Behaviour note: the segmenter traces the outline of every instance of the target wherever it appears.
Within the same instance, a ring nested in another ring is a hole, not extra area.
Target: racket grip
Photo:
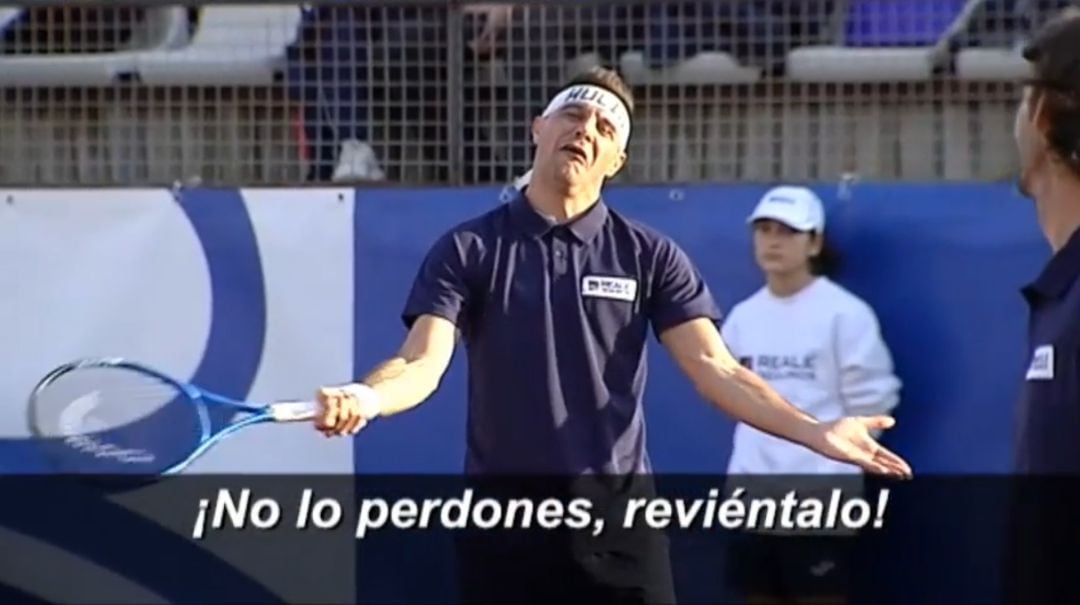
[[[287,422],[308,421],[314,419],[318,408],[316,402],[310,401],[298,401],[296,402],[281,402],[270,405],[269,410],[270,415],[275,422]]]

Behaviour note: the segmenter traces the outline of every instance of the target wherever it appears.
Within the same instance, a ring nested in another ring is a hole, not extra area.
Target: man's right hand
[[[371,421],[379,415],[378,396],[371,387],[360,383],[340,386],[320,388],[315,395],[319,409],[315,419],[315,428],[328,437],[334,436],[355,435]]]

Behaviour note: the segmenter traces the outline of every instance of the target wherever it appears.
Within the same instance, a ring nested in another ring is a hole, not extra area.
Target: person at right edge
[[[874,311],[866,302],[831,279],[838,257],[825,241],[826,214],[820,198],[807,187],[784,185],[767,190],[747,220],[752,231],[754,257],[766,284],[733,308],[721,327],[723,338],[740,363],[760,376],[794,405],[817,418],[889,414],[898,406],[901,385]],[[727,557],[729,583],[744,602],[796,603],[806,602],[838,604],[850,601],[852,531],[764,530],[757,528],[735,533]],[[732,485],[779,498],[792,489],[826,499],[834,486],[850,497],[863,491],[861,468],[834,460],[740,423],[736,426],[732,453],[728,466]]]
[[[1080,474],[1080,255],[1080,37],[1080,10],[1068,9],[1039,29],[1022,52],[1033,74],[1025,83],[1015,120],[1015,135],[1020,161],[1019,187],[1022,193],[1034,201],[1035,215],[1053,254],[1039,275],[1021,291],[1029,307],[1028,337],[1017,413],[1015,462],[1003,574],[1004,603],[1080,603],[1080,562],[1076,554],[1080,539],[1080,487],[1075,476]]]

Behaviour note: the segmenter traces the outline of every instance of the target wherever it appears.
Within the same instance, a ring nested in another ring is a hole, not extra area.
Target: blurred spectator
[[[798,46],[829,43],[832,39],[831,27],[837,4],[834,0],[723,0],[707,2],[672,2],[650,7],[647,47],[643,49],[655,68],[708,51],[729,52],[739,63],[761,67],[774,76],[782,74],[788,52]]]
[[[782,73],[787,52],[795,46],[828,42],[832,35],[830,28],[839,4],[831,0],[707,0],[623,4],[616,6],[530,7],[517,10],[530,12],[510,43],[495,52],[509,65],[509,84],[505,92],[508,123],[527,125],[530,118],[540,112],[552,92],[550,84],[561,80],[564,65],[573,58],[596,52],[604,67],[618,70],[622,55],[633,50],[642,52],[651,68],[661,68],[708,51],[728,52],[742,64],[759,66],[774,74]],[[511,175],[481,175],[504,181],[522,174],[529,166],[528,151],[515,146],[511,159],[514,167]],[[510,135],[510,140],[529,140],[529,132],[523,131]]]
[[[472,3],[465,6],[465,113],[464,135],[466,182],[507,181],[529,167],[529,146],[498,143],[529,140],[528,125],[550,95],[553,84],[564,81],[566,61],[584,54],[597,53],[605,66],[616,69],[624,52],[640,50],[656,68],[710,50],[728,51],[741,61],[779,71],[787,50],[793,45],[819,42],[826,36],[834,0],[716,0],[710,1],[594,6],[519,6],[503,3]],[[403,118],[424,124],[421,135],[427,141],[446,140],[447,110],[447,28],[439,13],[421,8],[338,5],[307,9],[299,41],[290,49],[288,79],[291,93],[303,106],[304,127],[312,159],[311,181],[381,180],[387,177],[375,140],[400,141],[401,131],[392,126]],[[506,64],[506,79],[494,84],[477,75],[477,69],[495,58]],[[502,113],[483,120],[476,118],[477,107]],[[491,136],[493,124],[507,125],[505,136]],[[375,137],[374,124],[386,124],[386,131]],[[443,164],[446,158],[425,158]]]
[[[337,4],[305,7],[301,30],[295,44],[289,48],[287,77],[290,94],[302,105],[304,130],[310,156],[309,180],[322,182],[337,181],[383,180],[386,176],[374,146],[375,130],[381,126],[384,139],[401,139],[403,121],[426,123],[419,135],[434,141],[444,137],[440,125],[445,124],[445,77],[442,73],[445,60],[445,25],[436,13],[416,7],[392,7],[358,4]]]
[[[288,80],[291,96],[302,103],[304,129],[312,162],[308,181],[379,181],[388,177],[376,141],[401,142],[407,136],[406,127],[419,125],[416,135],[425,142],[448,141],[448,26],[442,11],[421,7],[393,7],[355,4],[306,7],[300,36],[288,53]],[[508,6],[479,4],[466,6],[466,57],[489,56],[511,13]],[[444,145],[438,158],[424,158],[426,164],[448,167],[447,151]],[[445,173],[430,177],[441,181],[448,178]],[[381,145],[387,152],[401,145]]]

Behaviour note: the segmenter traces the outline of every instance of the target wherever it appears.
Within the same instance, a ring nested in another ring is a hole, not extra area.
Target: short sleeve
[[[458,234],[452,232],[443,235],[432,246],[419,268],[403,310],[402,319],[406,327],[410,327],[422,315],[429,314],[443,317],[461,328],[469,301],[469,291],[466,273],[467,264],[466,253]]]
[[[739,307],[737,306],[730,310],[720,327],[721,337],[725,345],[732,354],[738,358],[743,353],[740,353],[739,338],[739,328],[737,319],[739,315]]]
[[[664,331],[690,320],[700,318],[708,318],[716,322],[721,321],[721,314],[705,281],[682,249],[670,240],[663,240],[655,255],[653,289],[650,304],[650,318],[655,335],[659,337]]]

